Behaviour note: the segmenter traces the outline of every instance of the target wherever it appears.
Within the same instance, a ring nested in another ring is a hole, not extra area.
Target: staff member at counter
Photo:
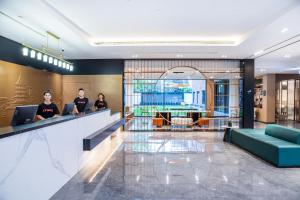
[[[44,98],[44,102],[42,103],[38,106],[37,115],[36,115],[39,120],[42,120],[47,119],[53,117],[57,117],[59,115],[59,111],[56,105],[57,104],[52,103],[51,100],[52,96],[50,92],[51,91],[45,91],[43,94]]]
[[[105,95],[103,93],[99,93],[98,95],[98,99],[96,101],[94,105],[96,108],[96,110],[100,110],[107,109],[108,107],[107,102],[105,100]]]
[[[85,108],[89,101],[84,95],[84,89],[82,88],[81,87],[78,91],[78,98],[77,96],[74,100],[75,107],[74,105],[74,112],[78,114],[79,113],[83,113],[85,110]]]

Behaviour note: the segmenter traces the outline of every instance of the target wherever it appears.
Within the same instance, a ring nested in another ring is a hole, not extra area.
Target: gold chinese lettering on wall
[[[43,95],[42,95],[45,90],[51,90],[53,102],[55,102],[61,111],[62,103],[62,75],[45,71],[23,66],[16,64],[3,61],[0,60],[0,123],[0,127],[7,126],[10,124],[15,107],[21,105],[40,104],[43,100]]]

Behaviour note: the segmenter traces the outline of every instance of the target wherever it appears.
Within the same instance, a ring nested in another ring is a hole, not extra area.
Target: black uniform
[[[97,107],[98,110],[103,109],[104,109],[108,108],[107,103],[104,99],[103,101],[97,100],[94,105],[96,107]]]
[[[85,110],[86,105],[87,105],[89,100],[87,100],[89,99],[85,97],[81,99],[81,98],[78,97],[74,99],[74,102],[77,108],[78,112],[84,112]]]
[[[37,115],[41,115],[42,117],[46,119],[49,118],[53,117],[55,115],[60,113],[55,103],[47,104],[43,103],[38,106]]]

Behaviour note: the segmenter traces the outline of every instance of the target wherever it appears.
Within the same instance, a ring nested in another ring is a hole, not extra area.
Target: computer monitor
[[[38,107],[38,105],[28,105],[26,106],[18,106],[16,107],[14,112],[13,117],[11,124],[12,126],[16,126],[18,125],[30,123],[34,122],[34,119],[36,115]]]
[[[93,101],[89,101],[86,105],[84,111],[86,113],[92,112],[93,110],[94,102]]]
[[[62,115],[67,115],[72,114],[72,112],[74,108],[74,103],[67,103],[69,104],[65,104],[63,110]]]

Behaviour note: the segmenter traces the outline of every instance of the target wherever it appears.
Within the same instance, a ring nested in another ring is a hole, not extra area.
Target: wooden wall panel
[[[58,74],[44,71],[16,64],[3,61],[0,60],[0,122],[0,127],[9,125],[12,117],[13,112],[16,106],[22,105],[37,104],[41,103],[43,100],[42,93],[48,89],[52,91],[53,100],[58,106],[61,111],[62,99],[62,76]]]
[[[215,85],[213,80],[207,80],[206,87],[206,92],[207,96],[206,97],[206,109],[210,111],[210,112],[206,113],[208,114],[206,115],[210,117],[213,114],[214,110],[214,105],[215,89]]]
[[[67,103],[72,102],[77,95],[78,91],[78,88],[84,88],[86,95],[90,100],[94,102],[97,98],[98,93],[101,92],[105,94],[108,105],[113,111],[117,111],[122,112],[122,75],[64,75],[63,78],[63,103]]]
[[[268,123],[275,123],[275,101],[276,97],[275,88],[275,74],[270,74],[262,76],[263,82],[263,90],[266,91],[266,96],[262,96],[263,100],[262,101],[262,108],[255,108],[255,110],[257,113],[257,120],[261,122]]]

